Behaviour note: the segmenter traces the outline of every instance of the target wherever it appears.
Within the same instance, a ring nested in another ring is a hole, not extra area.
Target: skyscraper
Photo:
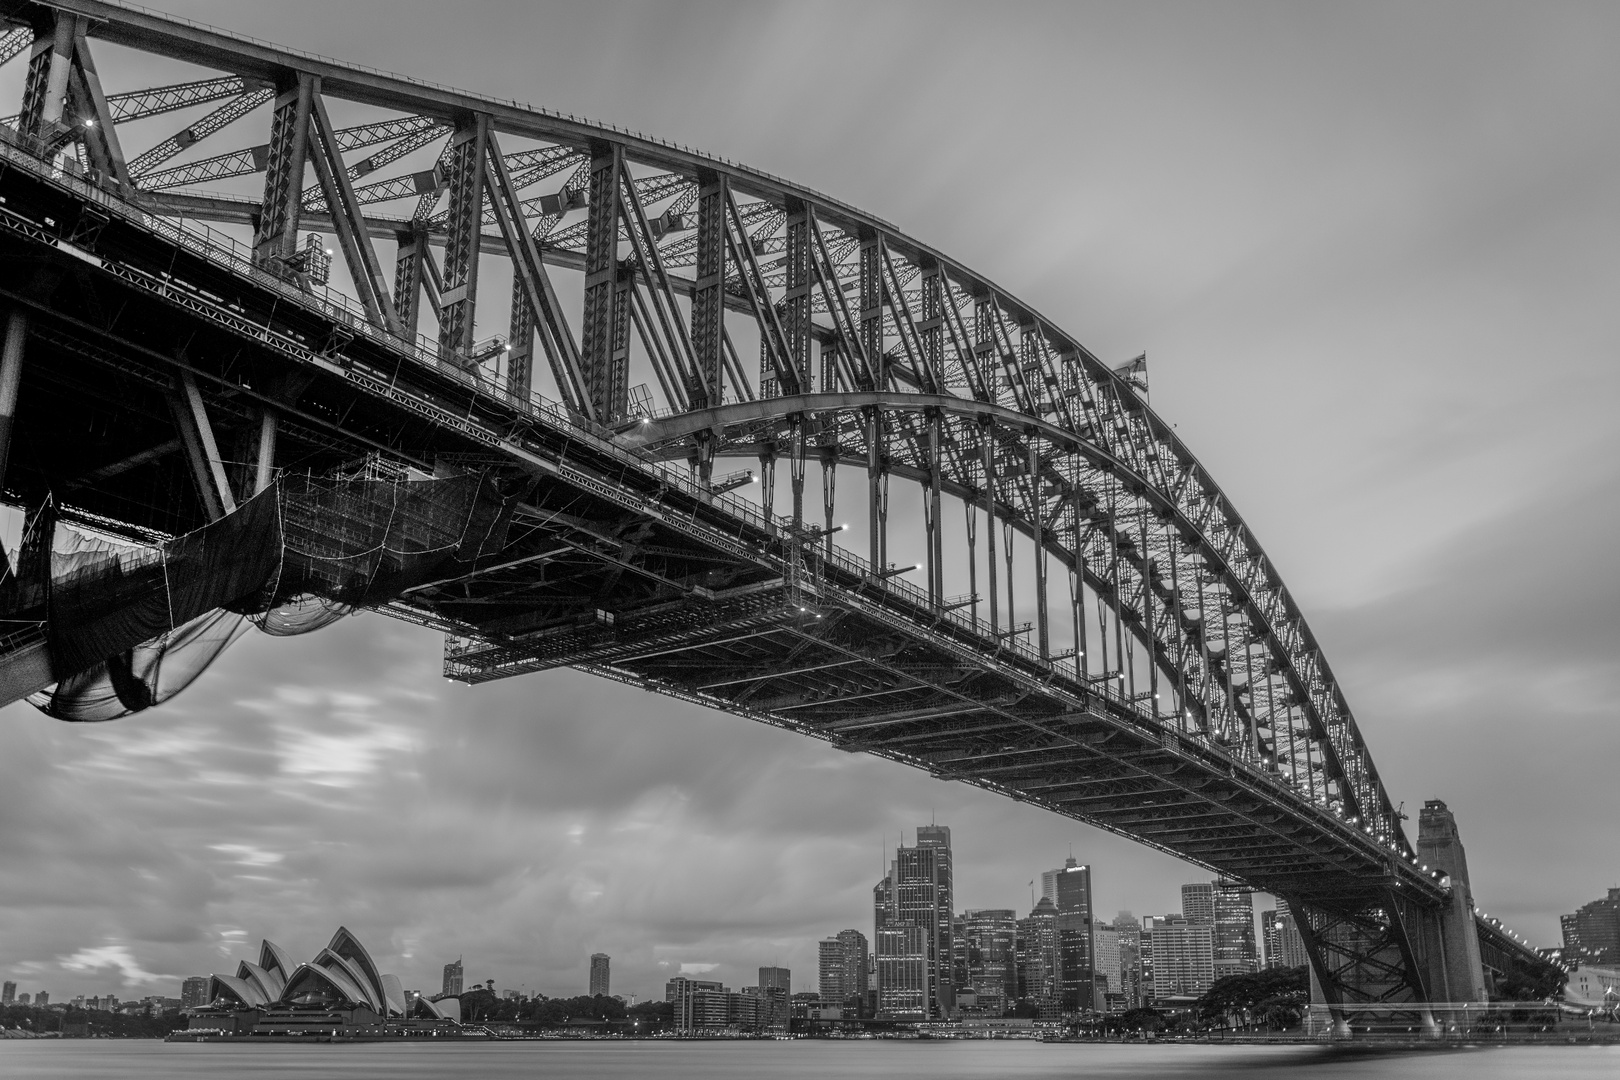
[[[1267,969],[1281,967],[1279,927],[1276,909],[1268,909],[1261,912],[1261,932],[1262,964]]]
[[[590,956],[589,995],[593,997],[600,995],[605,996],[610,995],[610,957],[603,953],[595,953]]]
[[[1154,996],[1159,1001],[1171,996],[1195,996],[1210,988],[1214,980],[1213,926],[1206,922],[1195,922],[1182,916],[1168,915],[1153,922],[1152,941]]]
[[[1043,899],[1051,900],[1057,912],[1053,927],[1056,937],[1057,959],[1057,994],[1060,1007],[1069,1012],[1092,1009],[1099,1004],[1095,999],[1094,927],[1090,868],[1069,857],[1062,868],[1047,871],[1042,873]]]
[[[1215,919],[1214,894],[1214,885],[1209,883],[1184,884],[1181,889],[1182,901],[1181,915],[1190,923],[1202,923],[1213,928]]]
[[[1049,898],[1041,897],[1028,916],[1017,923],[1019,956],[1019,997],[1034,1004],[1041,1009],[1043,1015],[1055,1015],[1060,1009],[1061,975],[1057,921],[1058,915],[1055,905]]]
[[[1121,941],[1121,935],[1117,927],[1109,923],[1097,921],[1093,933],[1094,956],[1093,967],[1098,993],[1097,1008],[1106,1009],[1109,1004],[1105,995],[1117,995],[1116,1001],[1122,1001],[1124,992]]]
[[[1115,917],[1114,926],[1118,934],[1120,956],[1121,988],[1127,1008],[1134,1008],[1144,1003],[1144,979],[1142,967],[1142,925],[1129,911],[1121,910]],[[1150,989],[1151,978],[1146,982]]]
[[[0,984],[0,1004],[10,1004],[14,1002],[16,994],[16,982],[7,980]]]
[[[39,991],[35,996],[34,1001],[35,1005],[43,1007],[49,1004],[50,996],[48,992],[44,991]]]
[[[910,1012],[912,974],[906,965],[912,961],[914,941],[907,935],[884,935],[890,928],[913,927],[922,931],[923,983],[922,1007],[925,1018],[943,1019],[951,1015],[954,1004],[952,977],[952,866],[949,827],[931,825],[918,827],[915,847],[899,846],[889,876],[874,889],[874,943],[877,953],[879,1012],[892,1013],[897,1009]],[[892,973],[898,979],[892,999],[886,978]]]
[[[1252,894],[1248,887],[1229,878],[1220,878],[1212,885],[1213,920],[1214,975],[1217,979],[1233,975],[1251,973],[1258,970],[1258,957],[1256,948]]]
[[[968,909],[961,919],[967,974],[966,985],[974,992],[979,1010],[989,1015],[1001,1015],[1018,997],[1019,974],[1017,960],[1018,919],[1013,909]]]
[[[919,926],[892,922],[877,929],[875,935],[878,1015],[883,1018],[918,1021],[929,1018],[928,940],[926,928]]]
[[[1289,968],[1297,968],[1308,964],[1308,957],[1296,921],[1296,917],[1283,897],[1277,897],[1276,926],[1279,960],[1278,966]]]
[[[1091,874],[1089,866],[1080,864],[1071,856],[1066,861],[1064,867],[1041,872],[1042,896],[1051,899],[1059,912],[1084,912],[1089,916],[1091,912]]]
[[[868,989],[868,941],[858,930],[849,929],[819,943],[818,988],[823,1007],[837,1006],[853,1010],[859,1009]]]
[[[791,998],[791,972],[789,968],[774,966],[767,966],[758,968],[758,985],[762,988],[779,988],[787,993]]]
[[[463,991],[463,964],[462,959],[458,957],[457,961],[445,965],[443,969],[442,994],[446,995],[459,996]]]

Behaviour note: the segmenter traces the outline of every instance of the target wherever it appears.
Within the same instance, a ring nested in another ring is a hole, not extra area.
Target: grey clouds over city
[[[1148,352],[1153,402],[1231,496],[1279,568],[1325,648],[1391,794],[1414,819],[1424,798],[1443,798],[1459,816],[1477,898],[1539,945],[1557,943],[1557,917],[1620,881],[1611,774],[1620,752],[1620,577],[1609,554],[1620,519],[1620,321],[1616,34],[1620,15],[1612,5],[1367,4],[739,5],[691,4],[168,4],[164,9],[272,41],[653,133],[786,177],[887,219],[1025,299],[1112,363]],[[443,963],[464,955],[469,979],[552,994],[582,993],[590,952],[612,954],[615,991],[647,996],[683,969],[741,984],[761,964],[782,963],[808,986],[818,937],[871,923],[870,890],[900,833],[933,819],[953,828],[958,906],[1028,907],[1028,882],[1072,853],[1093,865],[1098,910],[1175,911],[1179,885],[1210,874],[1078,823],[798,736],[567,671],[468,687],[442,679],[437,634],[367,614],[302,639],[247,636],[198,684],[168,706],[104,726],[68,726],[17,703],[0,715],[0,966],[26,990],[172,994],[178,977],[230,967],[264,936],[304,957],[346,922],[408,986],[434,987]]]

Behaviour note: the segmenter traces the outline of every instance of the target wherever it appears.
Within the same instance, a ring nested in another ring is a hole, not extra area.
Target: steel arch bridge
[[[1112,368],[1027,303],[883,220],[787,181],[651,137],[289,50],[140,10],[85,0],[1,3],[0,53],[21,95],[0,133],[0,303],[10,306],[0,406],[12,453],[0,462],[7,497],[156,545],[229,517],[280,472],[338,470],[364,457],[403,476],[493,470],[521,484],[501,555],[384,597],[379,610],[446,631],[446,674],[472,682],[569,665],[975,784],[1137,840],[1286,898],[1294,908],[1325,1000],[1419,1004],[1478,996],[1479,942],[1462,864],[1410,843],[1329,663],[1264,550],[1217,483],[1146,402],[1141,364]],[[28,640],[13,634],[7,701],[74,672],[22,662]],[[172,62],[174,82],[112,91],[121,57]],[[1493,971],[1542,963],[1529,948],[1488,927]],[[862,523],[864,543],[840,545],[842,513]],[[717,460],[742,457],[759,471],[717,471]]]

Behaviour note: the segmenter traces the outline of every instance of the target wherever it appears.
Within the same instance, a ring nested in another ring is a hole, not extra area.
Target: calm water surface
[[[1016,1080],[1094,1080],[1196,1077],[1205,1078],[1386,1078],[1431,1080],[1547,1080],[1554,1077],[1620,1079],[1620,1047],[1530,1047],[1377,1054],[1340,1052],[1318,1047],[1261,1047],[1053,1045],[1013,1041],[937,1043],[891,1041],[501,1043],[460,1045],[236,1046],[110,1040],[30,1041],[0,1041],[0,1076],[3,1080],[246,1077],[339,1078],[343,1080],[413,1080],[417,1078],[636,1080],[820,1080],[890,1080],[911,1077],[945,1080],[1012,1078]]]

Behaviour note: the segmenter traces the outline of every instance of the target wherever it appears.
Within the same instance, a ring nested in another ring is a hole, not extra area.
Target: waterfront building
[[[1259,965],[1254,926],[1254,913],[1251,889],[1233,879],[1221,878],[1212,884],[1214,971],[1215,979],[1258,971]]]
[[[459,956],[458,959],[452,963],[444,965],[441,994],[447,996],[459,996],[463,991],[464,980],[463,961]]]
[[[789,981],[789,969],[772,967],[760,968],[760,982],[758,986],[744,988],[743,992],[758,998],[757,1017],[760,1029],[787,1030],[791,1018],[792,1002]]]
[[[269,940],[262,942],[256,962],[241,960],[234,975],[213,974],[208,977],[205,1005],[193,1011],[190,1026],[242,1035],[291,1034],[377,1028],[396,1021],[423,1020],[433,1024],[459,1020],[459,1001],[453,998],[441,1003],[418,1000],[409,1012],[403,987],[397,976],[380,972],[364,946],[350,931],[341,926],[328,944],[312,961],[294,965],[283,951]]]
[[[589,989],[589,996],[610,996],[610,957],[603,953],[595,953],[590,956]]]
[[[1566,961],[1573,961],[1581,965],[1620,965],[1620,888],[1610,888],[1606,897],[1591,902],[1560,918],[1563,941],[1563,954]]]
[[[1190,920],[1183,915],[1172,914],[1155,920],[1152,932],[1154,999],[1161,1000],[1171,996],[1197,996],[1209,988],[1214,980],[1213,928],[1209,923]]]
[[[702,1013],[699,1008],[698,995],[705,992],[724,993],[724,986],[718,981],[692,979],[685,976],[676,976],[666,982],[665,1000],[673,1006],[672,1020],[676,1030],[689,1030],[699,1026]]]
[[[1001,1016],[1019,996],[1019,973],[1017,949],[1018,923],[1015,911],[1011,909],[968,909],[961,919],[967,974],[966,985],[974,994],[976,1011],[985,1016]]]
[[[181,993],[181,1008],[195,1008],[208,1003],[208,994],[209,981],[207,976],[197,976],[184,979],[182,984]]]
[[[665,1000],[671,1003],[675,1029],[685,1031],[758,1031],[771,1027],[786,1028],[791,1008],[790,999],[781,987],[748,987],[740,992],[732,991],[716,981],[693,979],[678,975],[666,983]]]

